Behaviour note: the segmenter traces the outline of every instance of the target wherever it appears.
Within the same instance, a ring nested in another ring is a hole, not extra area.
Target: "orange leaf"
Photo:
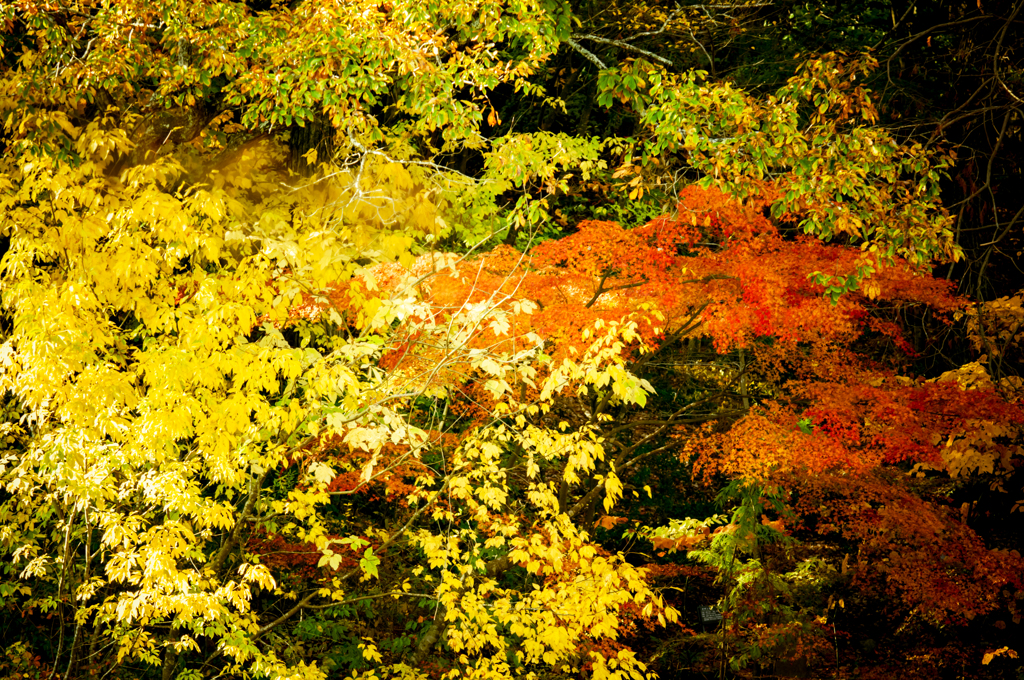
[[[982,661],[982,665],[988,665],[997,656],[1004,655],[1004,654],[1010,658],[1017,658],[1017,652],[1005,646],[1003,647],[984,654]]]
[[[597,527],[601,527],[607,530],[611,530],[617,525],[627,521],[627,519],[623,517],[618,517],[606,515],[595,521],[594,526]]]
[[[772,529],[781,533],[785,533],[784,521],[782,519],[771,521],[766,515],[762,515],[761,521],[763,525],[767,526]]]
[[[675,550],[676,539],[661,537],[653,537],[652,542],[655,549],[664,549]]]

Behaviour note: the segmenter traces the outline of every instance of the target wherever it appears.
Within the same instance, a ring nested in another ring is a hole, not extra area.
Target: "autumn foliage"
[[[1024,567],[1011,520],[1020,517],[1023,413],[1019,380],[1005,370],[1021,347],[1019,295],[970,306],[932,267],[963,255],[939,191],[949,153],[892,136],[863,80],[878,66],[873,55],[808,55],[774,92],[746,90],[623,41],[578,32],[586,19],[567,3],[524,2],[104,2],[23,0],[0,5],[0,248],[0,632],[6,651],[0,671],[15,677],[392,679],[585,677],[625,680],[702,673],[749,675],[805,665],[821,676],[848,677],[862,662],[885,672],[888,660],[840,650],[841,638],[942,649],[942,668],[980,669],[1016,659]],[[593,93],[578,133],[550,129],[553,122],[503,122],[503,97],[566,108],[541,82],[565,50],[586,62]],[[653,5],[623,23],[658,41],[669,25],[700,27],[703,18]],[[998,638],[959,651],[944,637],[993,629]],[[625,134],[584,135],[591,108]],[[626,50],[618,63],[608,64],[582,43]]]

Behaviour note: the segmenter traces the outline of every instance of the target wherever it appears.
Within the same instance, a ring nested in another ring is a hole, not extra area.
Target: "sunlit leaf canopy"
[[[340,667],[367,677],[480,677],[592,673],[594,677],[645,677],[648,663],[621,640],[639,626],[669,626],[679,619],[643,566],[598,542],[596,524],[636,492],[628,477],[655,455],[690,453],[710,470],[765,485],[812,467],[822,475],[849,461],[864,473],[890,460],[896,441],[864,434],[822,444],[822,430],[862,434],[845,411],[878,402],[875,429],[893,409],[905,407],[904,383],[866,367],[840,371],[864,329],[898,335],[898,328],[867,322],[876,301],[900,308],[923,304],[941,314],[962,309],[927,271],[934,258],[957,258],[948,215],[937,200],[946,157],[900,142],[876,125],[876,112],[859,78],[873,67],[872,58],[837,54],[813,57],[774,95],[756,96],[670,62],[628,49],[615,62],[581,48],[583,22],[568,2],[7,2],[1,83],[0,233],[7,239],[2,261],[4,448],[0,468],[1,602],[24,611],[56,611],[62,624],[50,659],[64,678],[104,665],[130,675],[322,678]],[[922,470],[1006,472],[1021,415],[988,384],[975,421],[924,419],[906,438],[902,460]],[[536,78],[560,51],[574,50],[598,68],[596,103],[637,121],[633,137],[525,130],[501,119],[502,97],[560,105]],[[553,200],[599,173],[636,202],[668,176],[688,176],[662,217],[641,226],[587,220],[573,234],[536,245],[534,239],[553,219]],[[737,351],[764,363],[762,384],[788,370],[809,386],[747,389],[743,371],[678,358],[706,340],[724,356]],[[345,621],[343,635],[351,654],[327,662],[296,652],[308,621]],[[993,582],[1015,584],[980,546],[966,552]],[[415,626],[376,634],[363,609]],[[651,368],[661,361],[688,376],[658,387]],[[862,392],[830,400],[824,383],[855,380]],[[757,519],[749,487],[730,527]],[[813,430],[802,440],[792,423],[800,416]]]

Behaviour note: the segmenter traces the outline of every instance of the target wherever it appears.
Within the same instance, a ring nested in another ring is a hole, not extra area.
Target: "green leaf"
[[[360,566],[362,570],[368,577],[379,578],[378,567],[380,560],[374,553],[372,548],[367,548],[364,553],[363,557],[360,560]]]

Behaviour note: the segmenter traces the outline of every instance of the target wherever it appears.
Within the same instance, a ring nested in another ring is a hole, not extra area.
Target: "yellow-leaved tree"
[[[480,350],[480,336],[509,336],[500,299],[449,310],[444,319],[424,315],[414,289],[380,294],[372,266],[380,262],[410,262],[413,249],[450,231],[441,210],[454,204],[477,216],[456,225],[468,241],[487,232],[500,195],[523,169],[497,160],[523,146],[507,140],[488,149],[490,173],[473,180],[433,162],[436,152],[479,147],[488,90],[501,83],[527,88],[526,76],[554,49],[568,16],[535,3],[372,3],[90,2],[6,4],[0,103],[6,148],[0,165],[3,331],[0,359],[4,412],[0,458],[0,606],[55,621],[45,663],[66,679],[89,674],[322,678],[326,663],[301,654],[302,625],[310,611],[343,620],[358,606],[426,607],[427,617],[405,649],[391,643],[387,664],[369,634],[348,667],[417,678],[440,637],[465,671],[499,678],[542,667],[639,677],[645,666],[628,651],[580,654],[581,643],[616,638],[626,617],[672,618],[635,566],[597,549],[540,475],[540,463],[572,459],[566,473],[588,475],[604,454],[595,434],[525,427],[523,402],[503,381],[485,418],[451,440],[452,426],[428,426],[415,407],[424,394],[441,402],[452,370],[484,370],[524,386],[545,359],[538,337],[517,338],[517,349]],[[633,333],[627,325],[602,335],[588,354],[549,373],[533,412],[588,381],[624,381],[621,335]],[[444,346],[426,375],[400,375],[379,366],[393,325],[416,317],[443,330]],[[346,509],[345,499],[383,479],[398,488],[401,515],[374,520]],[[558,158],[533,158],[547,173],[595,154],[586,142],[567,140]],[[516,495],[507,479],[509,450],[527,461]],[[519,46],[513,59],[494,53],[492,40]],[[622,491],[611,474],[605,487],[609,507]],[[643,399],[643,386],[632,380],[622,399]]]

